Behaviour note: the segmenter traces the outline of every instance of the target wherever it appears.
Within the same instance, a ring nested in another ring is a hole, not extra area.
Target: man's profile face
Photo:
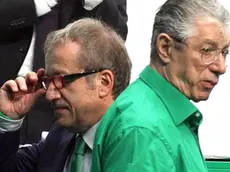
[[[97,92],[96,88],[89,87],[89,83],[85,76],[77,79],[61,89],[57,89],[52,82],[47,89],[46,98],[51,101],[54,107],[55,113],[57,116],[57,120],[59,124],[65,127],[76,127],[80,131],[86,129],[91,124],[91,120],[93,119],[90,115],[97,104]],[[57,75],[67,75],[77,73],[85,70],[78,67],[78,61],[77,61],[80,49],[79,43],[70,41],[64,44],[59,44],[54,48],[52,56],[46,59],[46,73],[48,76]]]
[[[219,22],[211,18],[204,18],[196,20],[194,27],[194,36],[188,38],[185,42],[182,49],[178,50],[174,50],[171,56],[171,60],[169,64],[166,68],[168,72],[168,77],[171,82],[183,93],[190,99],[196,102],[202,100],[206,100],[215,86],[219,81],[219,76],[225,73],[226,70],[225,59],[224,55],[219,52],[227,52],[230,43],[229,34],[223,27]],[[217,59],[214,62],[210,63],[209,54],[216,54]],[[215,53],[208,53],[213,51]]]

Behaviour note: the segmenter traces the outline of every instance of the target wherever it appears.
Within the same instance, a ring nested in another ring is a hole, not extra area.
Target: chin
[[[64,128],[66,128],[69,132],[74,133],[83,133],[87,131],[88,129],[88,128],[83,126],[79,124],[80,125],[76,125],[76,124],[71,121],[73,120],[65,119],[60,119],[56,121],[58,122],[57,123]]]
[[[69,128],[73,127],[73,125],[72,120],[65,119],[64,117],[59,117],[61,118],[57,119],[57,123],[61,126],[65,128]]]
[[[56,111],[55,116],[57,120],[56,120],[59,125],[66,128],[71,127],[74,125],[73,122],[72,115],[69,113],[57,113]]]
[[[194,96],[192,99],[194,102],[197,102],[209,100],[208,99],[210,95],[210,92],[203,92],[199,93],[199,94]]]

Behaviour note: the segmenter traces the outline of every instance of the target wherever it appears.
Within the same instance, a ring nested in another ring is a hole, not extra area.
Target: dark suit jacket
[[[41,141],[37,144],[34,144],[33,146],[21,148],[18,151],[19,137],[20,131],[12,132],[8,132],[0,135],[0,171],[3,172],[36,172],[34,171],[43,172],[63,172],[64,167],[68,156],[71,152],[74,147],[74,141],[75,135],[69,132],[63,128],[58,125],[54,125],[51,130],[45,141]]]
[[[77,19],[84,17],[90,17],[97,18],[102,20],[111,26],[126,40],[127,30],[126,0],[103,0],[103,2],[91,11],[86,11],[83,7],[83,0],[59,0],[59,4],[52,9],[52,11],[45,15],[37,18],[35,8],[34,0],[0,0],[0,19],[1,17],[0,28],[0,85],[2,85],[6,80],[15,79],[28,51],[32,36],[33,30],[33,26],[36,25],[36,34],[34,54],[33,69],[35,71],[44,66],[44,60],[43,45],[47,34],[51,31],[64,27],[69,23]],[[53,116],[53,112],[50,104],[42,97],[25,118],[21,132],[21,143],[30,143],[37,142],[41,137],[41,131],[48,130],[55,120]]]

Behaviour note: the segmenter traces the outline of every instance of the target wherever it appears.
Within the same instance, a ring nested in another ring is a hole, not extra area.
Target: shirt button
[[[24,48],[20,48],[19,51],[23,53],[25,52],[25,49]]]
[[[195,116],[198,118],[202,115],[198,112],[194,114],[196,115]]]

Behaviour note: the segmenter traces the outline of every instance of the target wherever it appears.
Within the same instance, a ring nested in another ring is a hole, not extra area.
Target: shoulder
[[[107,133],[107,135],[118,135],[123,132],[131,128],[136,128],[144,130],[149,130],[155,132],[161,127],[163,122],[165,118],[170,118],[167,109],[161,100],[154,91],[140,80],[138,79],[133,83],[120,95],[109,109],[102,119],[98,128],[100,134]]]
[[[168,114],[167,108],[165,106],[161,100],[154,91],[148,86],[140,80],[138,79],[125,90],[117,99],[108,111],[104,117],[109,116],[108,118],[113,118],[111,119],[114,123],[116,121],[120,123],[124,124],[124,127],[133,127],[135,126],[147,128],[152,128],[152,124],[156,124],[157,121],[163,116]]]

